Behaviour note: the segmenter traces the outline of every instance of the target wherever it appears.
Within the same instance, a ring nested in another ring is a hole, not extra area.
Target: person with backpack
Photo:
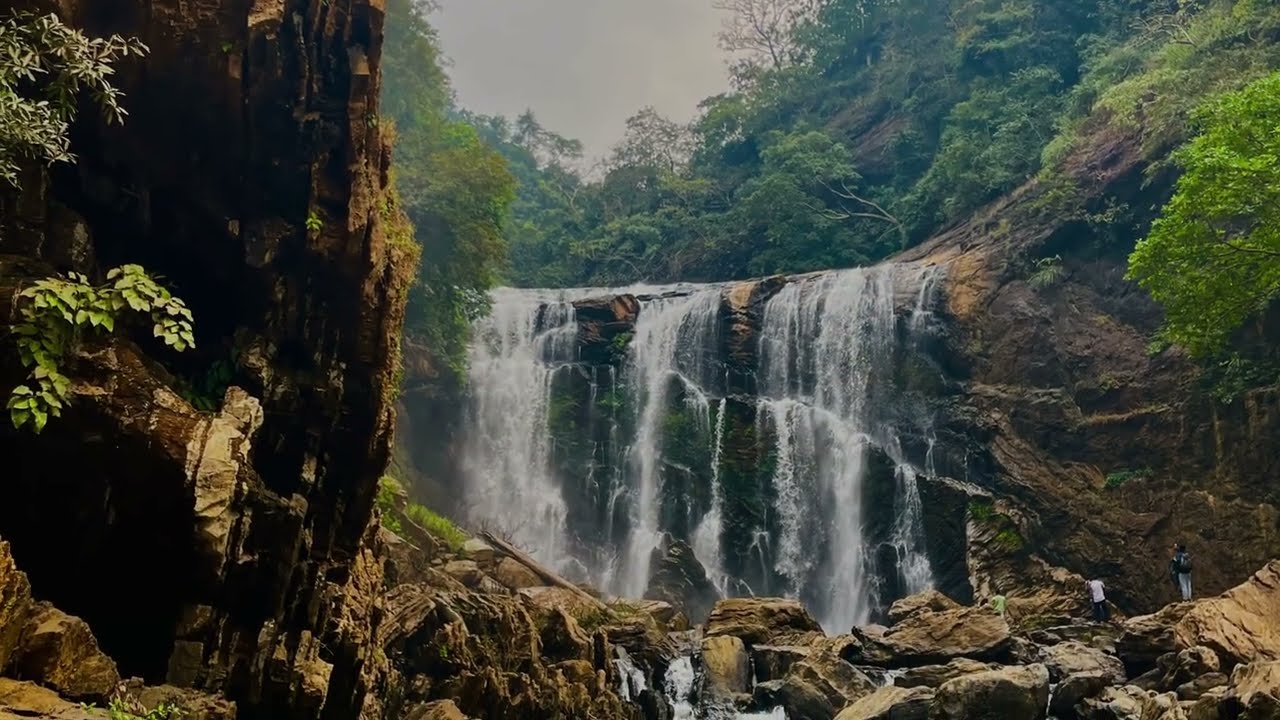
[[[1183,601],[1190,601],[1192,597],[1192,583],[1191,579],[1192,565],[1190,556],[1184,544],[1180,542],[1174,545],[1174,554],[1170,564],[1170,570],[1173,581],[1180,591]]]

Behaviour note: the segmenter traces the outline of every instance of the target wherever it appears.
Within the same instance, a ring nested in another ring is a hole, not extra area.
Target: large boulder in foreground
[[[1081,673],[1102,673],[1114,684],[1123,684],[1127,679],[1123,664],[1118,658],[1081,642],[1070,641],[1041,649],[1041,659],[1049,670],[1051,678],[1054,682],[1060,682],[1068,676]]]
[[[961,608],[960,604],[935,589],[929,589],[895,601],[891,605],[887,613],[890,624],[897,624],[914,615],[924,612],[939,612]]]
[[[11,666],[18,676],[34,680],[73,700],[102,701],[115,690],[120,678],[114,661],[102,652],[88,625],[81,619],[68,615],[46,603],[39,603],[28,619],[19,650]]]
[[[1280,662],[1260,662],[1236,667],[1231,676],[1230,687],[1220,706],[1224,718],[1245,718],[1249,720],[1280,720]]]
[[[1244,663],[1280,660],[1280,559],[1266,565],[1248,580],[1218,597],[1168,606],[1154,614],[1132,618],[1124,623],[1124,631],[1117,643],[1117,651],[1131,672],[1143,672],[1154,667],[1159,657],[1197,646],[1205,646],[1217,654],[1224,672]]]
[[[701,651],[704,695],[721,700],[731,700],[740,695],[749,693],[751,689],[751,662],[750,657],[742,640],[731,636],[706,637],[702,642]]]
[[[1049,672],[1044,665],[1036,665],[1009,667],[963,676],[947,682],[937,690],[930,715],[931,720],[1039,720],[1046,717],[1050,688]]]
[[[800,602],[794,600],[771,598],[735,598],[718,601],[715,605],[706,624],[705,633],[707,637],[726,635],[741,638],[747,645],[809,645],[824,636],[821,626]]]
[[[778,696],[789,720],[832,720],[842,709],[876,690],[876,685],[867,676],[844,659],[850,650],[858,644],[852,637],[844,636],[826,640],[816,646],[809,656],[793,665],[783,680]]]
[[[29,581],[24,573],[18,570],[12,556],[8,542],[0,541],[0,670],[5,669],[18,648],[20,639],[33,606]]]
[[[919,687],[906,688],[891,686],[882,688],[858,700],[837,715],[835,720],[928,720],[930,707],[934,697],[934,692],[931,688]]]
[[[977,661],[964,658],[958,658],[943,665],[929,665],[907,669],[894,679],[894,685],[903,688],[921,687],[936,688],[953,679],[965,675],[997,669],[997,665]]]
[[[1002,617],[985,607],[970,607],[938,612],[922,612],[911,616],[878,638],[861,633],[862,649],[851,659],[858,663],[887,667],[907,667],[930,664],[942,664],[956,658],[967,658],[979,660],[999,660],[1008,657],[1011,643],[1010,628]]]

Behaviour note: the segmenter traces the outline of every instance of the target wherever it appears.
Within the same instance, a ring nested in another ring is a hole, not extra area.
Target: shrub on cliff
[[[13,186],[18,186],[19,165],[24,159],[51,163],[73,161],[67,130],[75,117],[81,92],[89,92],[107,122],[123,122],[126,112],[120,103],[121,93],[109,83],[114,61],[130,55],[143,55],[148,49],[140,41],[114,35],[108,38],[92,39],[65,25],[53,14],[39,15],[26,12],[10,12],[0,23],[0,178]]]

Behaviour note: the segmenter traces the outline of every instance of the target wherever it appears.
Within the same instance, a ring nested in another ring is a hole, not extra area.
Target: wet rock
[[[867,696],[856,701],[837,715],[835,720],[928,720],[930,707],[934,697],[934,692],[931,688],[919,687],[906,688],[900,687],[886,687],[879,689]]]
[[[18,570],[10,552],[9,544],[0,540],[0,671],[7,667],[18,647],[19,641],[32,609],[32,602],[30,586],[26,575]]]
[[[789,646],[757,645],[752,647],[751,652],[757,681],[761,682],[782,679],[794,664],[808,657],[812,649],[808,646]]]
[[[584,362],[593,365],[620,364],[626,341],[633,332],[640,308],[639,300],[629,293],[611,296],[578,300],[573,303],[577,325],[579,358]]]
[[[783,706],[783,693],[784,681],[779,679],[756,683],[752,692],[752,699],[755,706],[760,709],[779,707]]]
[[[986,608],[972,607],[939,612],[927,612],[914,615],[901,622],[880,638],[862,637],[862,651],[853,658],[857,663],[890,667],[906,667],[929,664],[940,664],[961,657],[979,660],[996,660],[1008,657],[1011,639],[1009,627],[1003,618]]]
[[[12,664],[15,674],[23,678],[33,680],[72,700],[101,701],[113,692],[120,679],[115,663],[101,651],[89,627],[83,620],[66,614],[46,603],[40,603],[35,607],[23,631],[20,648]]]
[[[503,558],[496,566],[493,576],[497,582],[512,590],[519,590],[525,588],[543,586],[543,581],[534,572],[512,558]]]
[[[1041,649],[1041,659],[1049,670],[1051,679],[1055,683],[1070,675],[1097,672],[1105,674],[1113,684],[1122,684],[1127,680],[1124,667],[1119,659],[1087,645],[1074,641],[1064,643]]]
[[[704,694],[712,698],[729,699],[751,691],[751,670],[750,657],[742,640],[731,636],[706,637],[701,644],[701,657],[704,670]]]
[[[1103,690],[1112,684],[1112,679],[1109,673],[1101,671],[1095,671],[1072,674],[1061,681],[1054,691],[1050,704],[1050,715],[1060,718],[1074,718],[1074,708],[1084,700],[1098,696]]]
[[[684,542],[664,534],[662,543],[654,551],[652,565],[653,571],[644,598],[663,601],[681,609],[694,623],[700,622],[708,617],[720,596],[690,546]]]
[[[918,687],[936,688],[953,679],[965,675],[996,669],[998,666],[964,658],[957,658],[943,665],[930,665],[907,669],[894,680],[894,685],[905,688]]]
[[[953,600],[937,590],[930,589],[895,601],[891,605],[887,613],[890,624],[895,625],[912,616],[924,612],[938,612],[956,609],[962,607]]]
[[[798,601],[783,599],[757,598],[735,598],[720,601],[716,603],[706,624],[705,633],[708,637],[723,635],[738,637],[749,645],[765,644],[776,645],[807,645],[823,637],[821,626]]]
[[[683,632],[689,630],[690,624],[687,616],[674,606],[667,602],[656,600],[643,600],[629,604],[633,609],[648,616],[669,632]]]
[[[1186,701],[1196,701],[1210,691],[1228,685],[1229,679],[1225,674],[1218,672],[1210,672],[1178,686],[1175,691],[1179,699]]]
[[[844,659],[850,646],[857,642],[846,636],[826,640],[816,646],[809,656],[793,665],[784,679],[781,691],[781,704],[790,720],[831,720],[841,709],[874,691],[877,687],[868,677]]]
[[[1009,667],[967,675],[951,680],[937,689],[930,716],[931,720],[982,720],[1000,718],[1035,720],[1044,719],[1049,699],[1049,673],[1043,665]]]
[[[594,614],[600,614],[604,612],[603,606],[595,604],[582,595],[565,588],[555,587],[532,587],[519,590],[518,595],[531,601],[533,605],[545,609],[561,609],[576,618]]]

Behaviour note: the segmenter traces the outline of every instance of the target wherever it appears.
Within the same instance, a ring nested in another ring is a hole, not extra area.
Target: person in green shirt
[[[1003,618],[1005,614],[1006,604],[1006,599],[1004,595],[1000,594],[996,594],[991,599],[991,605],[995,612]]]

